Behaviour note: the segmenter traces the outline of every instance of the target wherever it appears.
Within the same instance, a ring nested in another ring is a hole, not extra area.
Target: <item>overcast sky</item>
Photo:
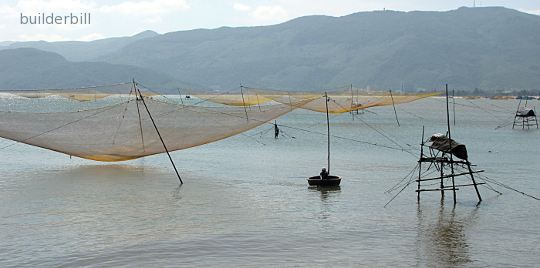
[[[442,11],[454,9],[463,6],[473,6],[473,0],[315,0],[124,0],[0,0],[0,41],[46,40],[50,41],[67,40],[93,40],[108,37],[132,35],[145,30],[152,30],[161,33],[199,28],[216,28],[222,26],[246,26],[276,24],[301,16],[317,14],[339,16],[361,11],[367,11],[387,9],[403,11],[420,10],[431,10]],[[79,14],[83,12],[91,13],[91,25],[20,25],[20,14],[33,16],[40,13],[60,15]],[[502,6],[526,12],[540,15],[540,0],[476,0],[476,6]]]

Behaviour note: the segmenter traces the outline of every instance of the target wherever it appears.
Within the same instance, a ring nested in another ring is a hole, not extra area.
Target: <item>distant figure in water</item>
[[[274,122],[275,140],[276,139],[278,139],[279,133],[280,131],[276,122]]]
[[[328,173],[326,169],[327,168],[322,168],[322,170],[320,174],[321,179],[325,180],[326,179],[327,179],[329,174]]]

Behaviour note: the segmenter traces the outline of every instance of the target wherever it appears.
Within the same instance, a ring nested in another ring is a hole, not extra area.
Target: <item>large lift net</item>
[[[120,84],[72,89],[2,91],[0,101],[0,137],[87,159],[99,161],[123,161],[160,153],[184,149],[220,140],[238,134],[266,123],[297,108],[304,108],[320,112],[325,111],[323,93],[291,93],[280,91],[254,89],[242,87],[237,93],[208,93],[191,96],[154,91],[143,87],[134,82]],[[331,113],[340,113],[382,105],[390,100],[385,96],[346,96],[344,92],[330,94],[329,108]],[[402,103],[430,96],[423,94],[406,96],[393,96],[395,103]]]

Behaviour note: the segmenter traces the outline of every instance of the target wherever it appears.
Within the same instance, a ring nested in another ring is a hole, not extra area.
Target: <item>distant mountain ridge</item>
[[[29,46],[58,53],[71,60],[98,61],[142,68],[205,88],[223,90],[237,87],[241,84],[259,87],[306,90],[318,90],[352,84],[363,87],[415,90],[439,88],[446,83],[457,89],[472,90],[476,88],[485,90],[540,89],[540,16],[533,15],[501,7],[484,7],[480,8],[462,8],[445,12],[416,11],[412,12],[383,11],[361,12],[341,17],[315,16],[301,17],[278,25],[249,27],[224,27],[216,29],[201,29],[160,34],[150,32],[139,36],[85,42],[15,43],[8,47]]]
[[[153,31],[145,31],[129,37],[119,37],[109,38],[86,42],[80,41],[65,41],[51,42],[41,41],[19,42],[8,44],[8,46],[3,49],[22,48],[34,48],[46,51],[58,53],[67,59],[73,61],[92,61],[97,58],[122,48],[127,45],[133,42],[147,38],[151,38],[160,34]]]
[[[17,48],[19,49],[0,50],[0,89],[32,89],[55,88],[70,88],[97,85],[111,84],[130,81],[134,77],[144,82],[150,86],[160,86],[171,87],[179,85],[190,87],[191,85],[177,80],[167,75],[139,67],[121,65],[99,62],[72,62],[68,61],[63,57],[55,53],[43,51],[31,48]]]

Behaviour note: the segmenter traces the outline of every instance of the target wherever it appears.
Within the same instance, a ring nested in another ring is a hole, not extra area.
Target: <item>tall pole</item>
[[[243,91],[243,87],[241,84],[240,88],[241,90],[241,94],[243,103],[244,111],[245,109],[246,120],[249,121],[248,115],[245,102]]]
[[[261,110],[259,98],[257,93],[256,92],[257,103],[258,107],[260,113],[261,111]]]
[[[326,91],[325,93],[325,100],[326,110],[327,128],[327,149],[328,173],[330,176],[330,133],[329,118],[329,114],[328,103],[329,99]]]
[[[182,101],[181,89],[180,88],[176,89],[178,90],[179,96],[182,106],[184,106],[183,99]]]
[[[456,119],[455,106],[455,89],[453,89],[452,92],[453,108],[453,124],[455,127],[456,123]]]
[[[394,111],[397,124],[398,124],[398,127],[400,127],[400,124],[398,118],[396,109],[392,93],[391,89],[390,92],[389,90],[391,98]]]
[[[140,91],[136,86],[135,81],[134,83],[136,92],[138,92],[140,99],[142,102],[148,114],[162,144],[173,167],[178,178],[181,184],[183,184],[183,182],[176,167],[167,147],[163,139],[151,114],[145,101],[143,96]]]
[[[516,124],[516,119],[518,118],[517,116],[519,112],[522,99],[520,98],[516,112],[516,116],[515,114],[513,125],[512,128],[513,130]]]
[[[357,88],[356,91],[356,105],[359,105],[359,88]],[[356,114],[359,114],[359,109],[356,109]]]
[[[477,194],[477,196],[479,200],[480,203],[482,200],[481,196],[479,192],[478,187],[473,174],[474,172],[472,171],[470,162],[467,160],[466,159],[466,164],[468,168],[471,178],[473,182],[474,187]]]
[[[422,135],[421,144],[420,158],[418,162],[419,163],[418,166],[419,171],[418,176],[417,195],[417,200],[419,203],[420,199],[420,193],[421,183],[422,165],[423,157],[424,141],[424,137],[425,129],[423,125],[422,130]]]
[[[453,160],[453,156],[451,152],[451,141],[452,143],[451,136],[450,122],[449,107],[449,99],[448,84],[446,84],[446,89],[445,87],[446,95],[446,100],[447,120],[447,128],[448,134],[449,152],[450,159],[451,175],[452,182],[453,200],[455,205],[457,201],[456,198],[456,191],[455,184],[454,171]]]
[[[353,121],[354,119],[354,114],[353,114],[355,106],[354,108],[354,99],[353,86],[351,83],[350,87],[351,95],[351,109],[350,113],[352,116]]]

